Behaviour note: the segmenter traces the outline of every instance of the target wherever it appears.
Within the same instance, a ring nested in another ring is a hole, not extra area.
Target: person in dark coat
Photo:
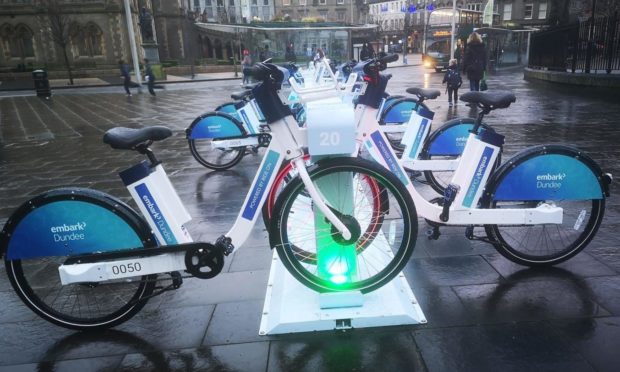
[[[144,58],[144,65],[145,73],[144,71],[145,80],[147,80],[147,84],[149,93],[153,96],[157,96],[154,90],[155,77],[148,59]]]
[[[129,88],[131,83],[130,70],[129,65],[122,60],[119,60],[119,65],[121,74],[121,78],[123,78],[124,84],[124,88],[128,97],[132,96],[131,92]]]
[[[473,31],[468,38],[463,60],[463,70],[467,75],[470,82],[470,91],[480,91],[480,81],[483,77],[486,70],[486,49],[479,34]]]

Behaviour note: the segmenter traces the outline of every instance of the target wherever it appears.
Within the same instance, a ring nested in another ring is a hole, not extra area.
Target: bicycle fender
[[[59,188],[39,195],[21,205],[11,216],[0,234],[0,250],[8,260],[25,259],[52,256],[66,256],[99,252],[106,252],[156,246],[156,240],[146,222],[132,209],[118,199],[99,191],[82,188]]]
[[[542,145],[529,148],[519,153],[499,168],[490,178],[485,192],[482,198],[482,205],[489,205],[492,200],[513,201],[575,200],[602,199],[609,195],[609,186],[607,179],[596,162],[583,152],[575,148],[563,145]]]
[[[474,127],[476,119],[472,118],[456,118],[446,122],[439,128],[431,134],[425,142],[421,153],[424,159],[429,156],[458,156],[462,154],[470,132]],[[485,130],[490,131],[495,131],[484,123],[481,126],[481,132]]]
[[[241,120],[237,111],[239,109],[245,105],[245,102],[241,101],[237,101],[239,102],[228,102],[220,105],[216,107],[214,111],[227,113],[239,120]]]
[[[186,130],[186,138],[189,139],[214,138],[224,138],[240,136],[245,136],[247,133],[240,120],[229,114],[224,112],[212,111],[199,116],[194,120]]]
[[[408,122],[411,116],[412,111],[417,111],[419,106],[427,108],[424,103],[419,103],[415,98],[408,97],[407,97],[390,100],[385,103],[384,108],[379,119],[380,125],[399,123],[400,124]]]

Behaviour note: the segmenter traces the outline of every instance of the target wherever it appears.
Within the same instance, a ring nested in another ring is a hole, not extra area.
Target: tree
[[[569,23],[569,11],[570,1],[564,0],[551,0],[549,3],[549,11],[548,24],[552,26],[565,24]]]
[[[50,24],[51,34],[53,40],[60,48],[63,54],[66,69],[67,69],[70,85],[74,84],[71,68],[67,52],[70,40],[69,33],[70,19],[68,15],[64,13],[59,0],[47,0],[47,13]]]

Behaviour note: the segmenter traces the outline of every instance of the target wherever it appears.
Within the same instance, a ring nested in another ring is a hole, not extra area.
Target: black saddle
[[[234,100],[244,100],[244,99],[252,94],[252,90],[247,90],[240,92],[236,92],[231,94],[231,98]]]
[[[476,91],[472,91],[463,94],[460,96],[460,100],[466,102],[477,105],[477,106],[491,110],[509,107],[511,103],[516,102],[516,96],[511,91],[488,91],[482,92]]]
[[[162,126],[153,126],[137,129],[122,127],[116,127],[106,131],[103,137],[103,142],[110,145],[113,149],[122,149],[133,150],[137,149],[138,145],[149,142],[157,141],[165,139],[171,136],[172,132],[169,128]]]
[[[415,95],[422,99],[434,99],[440,96],[440,91],[436,89],[429,89],[419,88],[413,87],[415,88],[408,88],[407,87],[406,92],[410,94]]]

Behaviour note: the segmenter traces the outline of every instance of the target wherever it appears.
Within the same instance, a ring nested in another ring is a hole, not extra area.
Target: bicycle
[[[297,126],[288,107],[282,104],[277,93],[286,72],[274,65],[262,63],[249,70],[260,83],[253,92],[270,127],[272,138],[233,227],[213,243],[193,241],[184,225],[191,219],[150,146],[173,134],[167,127],[150,127],[139,129],[116,127],[105,133],[103,141],[115,149],[138,151],[148,159],[119,173],[144,217],[113,196],[94,190],[78,188],[61,188],[44,193],[24,203],[13,213],[0,233],[0,249],[11,285],[24,303],[43,319],[64,327],[83,330],[111,327],[127,320],[137,313],[151,297],[179,288],[183,281],[182,270],[199,279],[210,279],[222,271],[224,258],[243,245],[249,235],[284,158],[294,163],[299,174],[280,195],[282,209],[272,224],[271,247],[276,249],[283,264],[295,278],[309,288],[319,292],[348,291],[370,292],[387,283],[398,274],[407,262],[414,248],[417,234],[417,214],[407,191],[394,175],[377,165],[364,159],[332,156],[317,162],[307,169],[303,159],[307,134]],[[160,280],[173,280],[169,286],[154,288]],[[317,260],[308,260],[301,252],[312,251]],[[304,213],[306,217],[302,224],[296,219]],[[303,238],[303,251],[296,244]]]
[[[231,95],[235,102],[228,102],[217,107],[216,111],[203,114],[196,118],[186,130],[186,137],[192,154],[197,161],[210,169],[219,170],[227,169],[237,164],[247,152],[246,148],[250,146],[255,154],[260,147],[266,147],[269,142],[268,132],[263,124],[264,118],[252,96],[251,89]],[[468,132],[474,127],[475,119],[469,118],[457,118],[443,124],[431,134],[427,134],[423,139],[418,161],[410,162],[407,168],[412,171],[423,172],[427,182],[438,194],[443,194],[446,185],[449,180],[461,154]],[[424,103],[425,99],[433,99],[440,95],[439,90],[415,88],[408,88],[407,92],[418,98],[395,96],[386,97],[382,100],[377,119],[393,147],[401,153],[404,149],[400,139],[390,137],[396,133],[403,133],[411,116],[412,112],[430,112]],[[291,107],[297,106],[295,117],[299,124],[305,123],[305,112],[300,102],[292,102]],[[330,71],[331,81],[338,81],[340,76],[334,75],[326,65],[312,78],[306,78],[305,81],[318,81],[324,71]],[[325,88],[324,93],[331,87],[335,89],[346,89],[354,84],[350,81],[358,78],[356,73],[342,85],[334,84]],[[483,123],[484,130],[493,130]],[[501,162],[499,158],[496,166]]]
[[[383,136],[376,118],[382,95],[390,77],[380,74],[382,63],[377,60],[369,60],[358,65],[356,69],[369,83],[365,94],[360,97],[356,110],[359,149],[363,148],[368,155],[396,175],[406,186],[414,201],[418,212],[433,227],[428,238],[438,239],[440,226],[449,225],[466,226],[466,238],[484,241],[493,245],[500,254],[518,264],[529,266],[555,265],[569,259],[585,248],[596,233],[604,215],[605,197],[610,196],[609,187],[613,176],[603,172],[591,158],[577,149],[562,145],[541,145],[522,150],[497,169],[492,169],[503,145],[504,137],[494,131],[480,131],[484,116],[495,110],[509,107],[517,98],[510,92],[467,92],[460,99],[481,109],[474,126],[468,136],[463,153],[442,199],[434,203],[426,200],[413,186],[406,174],[405,168]],[[484,226],[487,237],[474,236],[474,226]],[[281,206],[276,202],[273,208],[277,212]],[[280,190],[277,182],[272,190]]]

